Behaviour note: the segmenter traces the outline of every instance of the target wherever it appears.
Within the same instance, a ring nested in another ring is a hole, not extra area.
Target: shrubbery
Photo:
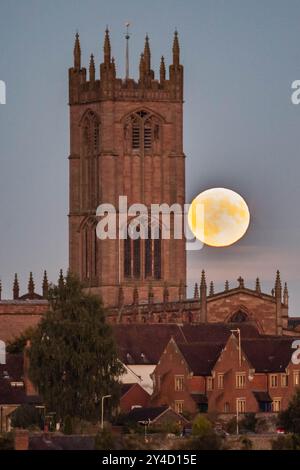
[[[4,434],[0,434],[0,450],[13,450],[14,448],[14,444],[13,437],[12,433],[2,433]]]
[[[206,417],[202,415],[198,415],[195,419],[193,423],[192,430],[192,437],[190,438],[184,443],[183,448],[186,450],[220,450],[222,447],[222,440],[215,432],[213,428],[212,424]]]
[[[43,419],[40,411],[33,405],[26,404],[20,406],[12,413],[11,418],[11,423],[14,428],[31,429],[43,429]]]

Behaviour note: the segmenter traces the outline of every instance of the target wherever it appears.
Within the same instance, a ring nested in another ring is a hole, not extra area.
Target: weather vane
[[[125,23],[126,29],[125,37],[126,41],[126,74],[125,72],[126,80],[130,79],[129,78],[129,41],[130,37],[129,28],[131,25],[130,21]]]

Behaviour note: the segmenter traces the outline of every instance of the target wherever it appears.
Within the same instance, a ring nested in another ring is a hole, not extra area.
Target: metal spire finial
[[[129,28],[131,24],[129,23],[131,22],[127,22],[125,23],[126,29],[125,37],[126,41],[126,61],[125,59],[126,65],[126,70],[125,75],[127,81],[129,78],[129,41],[130,37]]]

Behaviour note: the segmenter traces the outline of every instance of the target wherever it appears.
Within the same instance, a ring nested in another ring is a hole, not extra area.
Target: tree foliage
[[[194,419],[192,426],[192,432],[193,436],[201,437],[206,435],[212,431],[212,423],[204,416],[200,414]]]
[[[183,448],[185,450],[220,450],[222,447],[222,440],[216,433],[213,428],[212,424],[206,417],[202,415],[198,415],[195,419],[192,426],[192,437],[190,438],[184,443]]]
[[[272,441],[272,450],[300,450],[300,437],[294,434],[289,434],[291,435],[282,435],[280,436],[276,439]]]
[[[295,434],[300,435],[300,389],[297,389],[288,406],[286,410],[282,411],[279,415],[278,420],[278,424],[282,427],[287,431]]]
[[[34,333],[34,328],[30,327],[29,327],[18,337],[10,342],[8,344],[6,349],[8,353],[13,354],[18,354],[23,353],[24,350],[26,345],[27,341],[30,340]]]
[[[112,395],[111,399],[106,401],[106,409],[116,404],[118,400],[119,388],[118,378],[124,370],[117,357],[115,345],[110,326],[105,321],[105,311],[98,297],[84,293],[81,284],[77,278],[70,274],[57,286],[52,286],[49,291],[50,309],[38,326],[31,339],[31,347],[29,351],[30,365],[29,376],[38,389],[44,400],[48,411],[55,411],[57,419],[63,419],[67,416],[76,417],[88,420],[96,420],[100,418],[101,396],[108,394]]]
[[[11,433],[2,433],[4,434],[0,434],[0,451],[5,450],[13,450],[14,448],[14,443],[13,434]]]
[[[240,422],[240,427],[241,431],[251,432],[255,433],[256,429],[257,421],[256,414],[252,412],[253,413],[246,413]]]
[[[12,413],[11,418],[11,423],[14,428],[20,428],[24,429],[33,428],[37,428],[42,429],[43,425],[43,419],[41,413],[35,406],[29,404],[25,404],[20,406]]]

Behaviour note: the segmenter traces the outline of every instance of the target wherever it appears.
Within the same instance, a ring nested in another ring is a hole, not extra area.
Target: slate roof
[[[24,385],[12,386],[11,383],[14,382],[23,383],[23,354],[6,354],[6,364],[0,364],[0,404],[11,404],[16,405],[28,403],[37,404],[41,403],[41,398],[37,396],[26,396],[25,389]]]
[[[208,342],[222,343],[225,344],[231,333],[230,330],[235,328],[235,324],[228,324],[220,323],[208,324],[186,324],[182,325],[170,324],[121,324],[112,326],[117,345],[119,357],[124,364],[157,364],[160,357],[171,338],[173,337],[177,343],[194,343],[203,341]],[[243,337],[250,338],[256,338],[260,335],[254,325],[248,324],[239,324]]]
[[[268,392],[264,391],[253,391],[253,395],[254,395],[258,403],[259,402],[266,402],[271,403],[273,401]]]
[[[173,414],[182,420],[186,418],[184,418],[173,410],[167,405],[152,407],[138,407],[134,408],[127,414],[122,416],[121,422],[118,424],[124,424],[129,422],[133,422],[137,423],[140,421],[146,421],[150,420],[151,422],[155,422],[159,417],[169,410]]]
[[[242,340],[242,349],[248,359],[256,372],[284,372],[291,360],[292,355],[294,351],[291,346],[294,338],[284,338],[280,339],[276,338],[264,338],[253,340]]]
[[[201,393],[192,392],[191,395],[191,396],[198,405],[203,404],[208,404],[208,399],[206,395]]]
[[[165,406],[153,407],[138,407],[134,408],[124,417],[125,421],[133,421],[135,422],[148,420],[152,421],[156,420],[159,416],[167,410],[169,409],[169,405],[163,405]]]
[[[204,342],[200,343],[180,344],[177,345],[188,365],[192,372],[197,376],[206,376],[210,375],[213,368],[224,346],[222,343],[215,343]]]
[[[6,364],[0,364],[0,379],[8,375],[11,380],[14,381],[22,381],[23,379],[23,355],[21,354],[7,354],[6,357]]]

